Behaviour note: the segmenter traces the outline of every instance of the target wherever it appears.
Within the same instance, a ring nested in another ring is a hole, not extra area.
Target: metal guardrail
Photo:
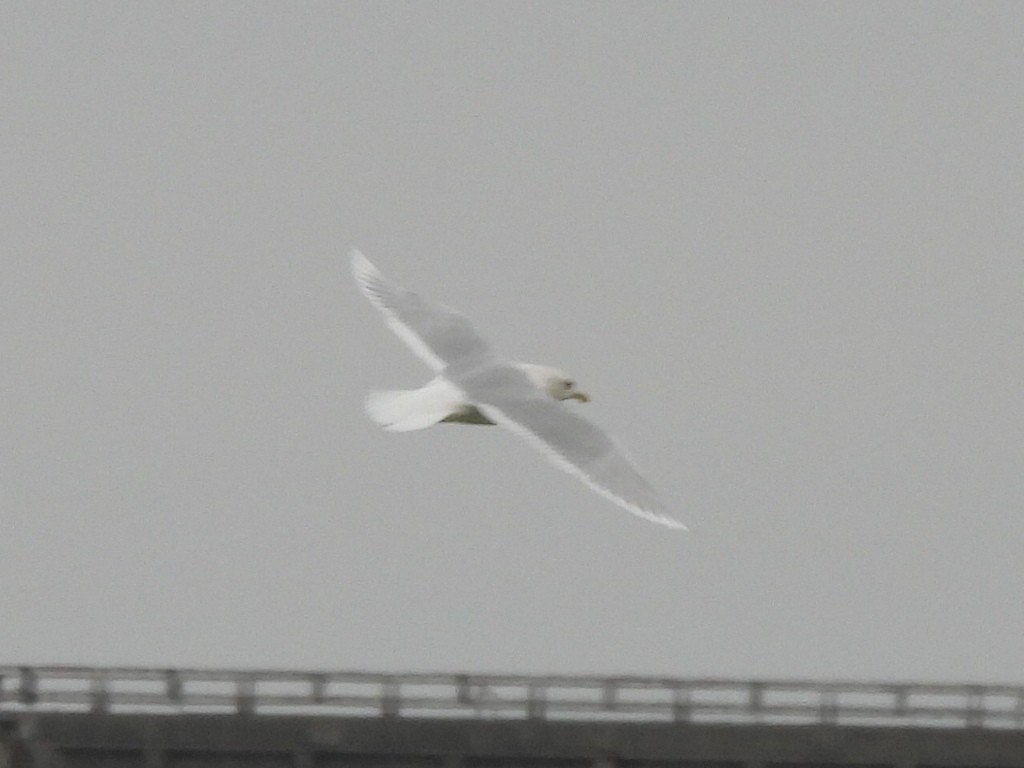
[[[0,713],[26,712],[215,713],[409,717],[481,718],[729,723],[813,723],[839,725],[913,726],[1024,729],[1024,686],[842,682],[557,676],[236,670],[0,666]]]

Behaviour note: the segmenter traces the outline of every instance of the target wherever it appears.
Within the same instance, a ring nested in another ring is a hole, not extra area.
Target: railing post
[[[763,698],[765,684],[762,682],[752,682],[749,684],[748,701],[748,707],[755,720],[760,721],[763,710]]]
[[[616,709],[617,688],[618,687],[616,679],[607,679],[604,683],[602,693],[602,705],[605,711],[611,712]]]
[[[109,710],[110,698],[107,686],[106,675],[101,671],[96,671],[92,677],[90,686],[91,692],[91,711],[98,713],[105,713]]]
[[[472,696],[469,679],[469,676],[465,674],[455,674],[456,698],[457,705],[465,706],[472,703]]]
[[[325,704],[326,688],[326,676],[321,673],[313,673],[310,677],[311,689],[312,697],[315,704]]]
[[[689,687],[677,684],[673,690],[673,699],[672,706],[673,718],[675,722],[689,722],[691,718],[691,693]]]
[[[984,726],[984,713],[983,708],[984,688],[980,686],[968,686],[966,694],[967,698],[967,706],[965,716],[965,726],[969,728],[979,728]]]
[[[182,700],[183,688],[181,677],[179,672],[173,669],[169,669],[164,672],[165,678],[165,694],[169,703],[180,705]]]
[[[546,692],[546,688],[542,685],[535,682],[529,682],[527,690],[527,717],[530,719],[543,719],[545,716],[546,704],[545,700]]]
[[[38,702],[38,675],[36,671],[29,667],[20,667],[20,681],[18,691],[18,699],[19,703],[27,705],[32,705]]]
[[[381,712],[382,716],[389,717],[396,717],[400,715],[401,702],[400,683],[386,676],[382,685]]]
[[[819,719],[821,724],[830,725],[835,725],[838,721],[838,695],[836,690],[829,686],[819,690]]]
[[[256,707],[256,682],[252,675],[248,674],[242,674],[236,681],[236,710],[237,714],[245,716],[254,714]]]
[[[904,718],[907,716],[908,690],[906,686],[901,685],[892,687],[894,698],[894,713],[897,718]]]

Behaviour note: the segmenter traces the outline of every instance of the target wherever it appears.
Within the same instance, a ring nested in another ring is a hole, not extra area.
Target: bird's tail
[[[441,421],[455,411],[459,406],[459,399],[456,392],[442,380],[436,379],[422,388],[413,390],[384,390],[372,391],[366,396],[365,409],[370,418],[385,429],[393,431],[410,431],[426,428]]]

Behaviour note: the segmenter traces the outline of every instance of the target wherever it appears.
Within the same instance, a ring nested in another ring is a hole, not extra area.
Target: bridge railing
[[[277,714],[310,714],[395,717],[514,718],[561,720],[624,720],[739,723],[816,723],[834,725],[969,727],[1024,729],[1024,686],[763,680],[675,679],[644,677],[612,677],[290,671],[9,666],[0,668],[0,712],[47,711],[77,711],[163,713],[217,712],[244,715]]]

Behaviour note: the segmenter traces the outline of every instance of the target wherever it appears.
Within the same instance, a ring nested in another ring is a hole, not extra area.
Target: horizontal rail
[[[1024,686],[830,681],[684,679],[626,676],[613,677],[344,672],[254,670],[0,666],[0,712],[47,711],[154,712],[166,713],[221,712],[245,715],[272,714],[324,714],[360,716],[507,718],[747,723],[818,723],[834,725],[930,726],[1024,729]]]

